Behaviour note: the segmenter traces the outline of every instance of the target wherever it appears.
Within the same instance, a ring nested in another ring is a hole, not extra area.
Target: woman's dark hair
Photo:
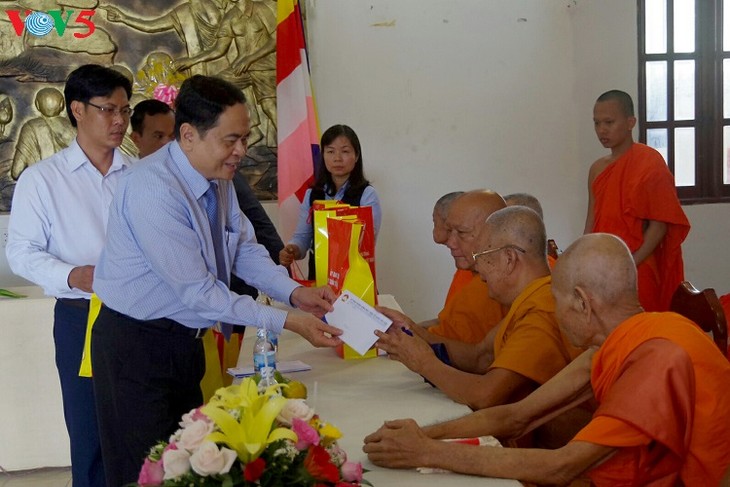
[[[357,160],[351,173],[348,179],[349,184],[345,194],[345,198],[352,194],[362,193],[362,189],[369,185],[369,181],[364,176],[362,151],[359,139],[353,129],[346,125],[339,124],[330,127],[323,133],[320,143],[320,156],[316,168],[316,179],[312,187],[313,192],[323,192],[330,196],[334,195],[336,191],[334,182],[331,173],[328,171],[324,162],[324,151],[326,146],[331,144],[336,139],[341,136],[347,138],[355,151],[357,155]]]

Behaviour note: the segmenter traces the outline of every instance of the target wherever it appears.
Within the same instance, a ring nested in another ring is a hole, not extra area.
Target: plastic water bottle
[[[273,300],[266,294],[263,291],[259,291],[258,298],[257,296],[256,302],[260,304],[268,306],[272,306]],[[275,352],[279,353],[278,352],[278,343],[279,335],[272,330],[268,330],[267,333],[268,340],[273,344]]]
[[[269,386],[277,384],[275,377],[276,365],[276,351],[274,346],[268,338],[267,334],[267,330],[260,327],[257,331],[257,338],[254,346],[253,353],[254,371],[256,375],[260,377],[258,385],[259,391],[265,391]]]
[[[278,343],[279,335],[274,332],[275,331],[269,330],[267,332],[267,339],[271,342],[274,347],[274,351],[278,354]]]

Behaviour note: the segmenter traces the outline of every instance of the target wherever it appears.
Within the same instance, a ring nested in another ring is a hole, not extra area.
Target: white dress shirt
[[[89,293],[69,288],[68,277],[73,267],[96,264],[104,244],[109,209],[119,178],[130,162],[118,149],[114,150],[113,162],[105,176],[90,162],[75,138],[69,146],[50,157],[27,168],[21,175],[14,191],[9,224],[6,254],[11,270],[16,274],[42,287],[47,295],[63,298],[89,298]]]

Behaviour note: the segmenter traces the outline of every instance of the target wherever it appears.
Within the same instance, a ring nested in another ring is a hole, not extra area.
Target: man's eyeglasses
[[[526,250],[518,246],[511,244],[509,244],[504,246],[493,249],[486,250],[472,253],[472,257],[475,262],[479,256],[488,255],[488,254],[500,251],[507,249],[512,249],[520,252],[524,254]]]
[[[98,109],[105,117],[111,118],[115,115],[120,115],[121,117],[126,119],[130,117],[133,109],[128,106],[121,108],[117,108],[105,107],[97,105],[91,102],[86,102],[86,104]]]

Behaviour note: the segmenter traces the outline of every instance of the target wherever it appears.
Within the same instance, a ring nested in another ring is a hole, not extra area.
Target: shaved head
[[[486,225],[479,237],[479,244],[485,246],[484,251],[488,247],[496,248],[506,245],[517,245],[526,251],[526,256],[535,256],[543,260],[546,260],[546,232],[542,218],[533,210],[525,206],[520,205],[505,208],[495,212],[487,219]]]
[[[449,218],[453,212],[458,213],[471,213],[478,220],[481,225],[494,212],[507,206],[504,200],[497,192],[489,190],[472,190],[464,193],[456,198],[451,205],[449,212]]]
[[[501,209],[489,216],[477,239],[476,254],[473,258],[474,262],[474,269],[488,285],[490,297],[508,307],[526,287],[539,278],[549,276],[550,272],[547,261],[545,228],[542,220],[536,212],[524,206],[514,206]]]
[[[507,206],[524,206],[529,208],[536,212],[539,215],[541,219],[544,218],[542,207],[538,199],[534,196],[527,193],[514,193],[504,197]]]
[[[458,191],[445,194],[437,200],[434,206],[432,214],[433,228],[432,233],[433,241],[438,244],[446,244],[449,234],[449,230],[446,221],[449,209],[454,200],[463,194],[463,191]]]
[[[460,196],[465,193],[462,191],[458,191],[445,194],[438,199],[435,204],[433,210],[434,215],[438,215],[440,217],[445,220],[447,216],[450,207],[454,200]]]
[[[453,201],[448,213],[447,222],[449,233],[447,244],[455,261],[456,267],[460,269],[470,269],[474,266],[471,253],[476,251],[475,244],[476,238],[488,217],[496,211],[506,207],[504,200],[499,194],[490,190],[475,190],[464,193]]]
[[[626,244],[616,236],[603,233],[595,233],[582,236],[567,248],[558,260],[553,271],[553,285],[560,293],[569,293],[579,286],[608,306],[613,306],[627,301],[632,302],[637,300],[637,283],[636,264]]]
[[[634,105],[631,96],[626,92],[618,90],[611,90],[600,95],[596,101],[596,103],[612,101],[617,102],[623,113],[626,117],[634,117]]]

